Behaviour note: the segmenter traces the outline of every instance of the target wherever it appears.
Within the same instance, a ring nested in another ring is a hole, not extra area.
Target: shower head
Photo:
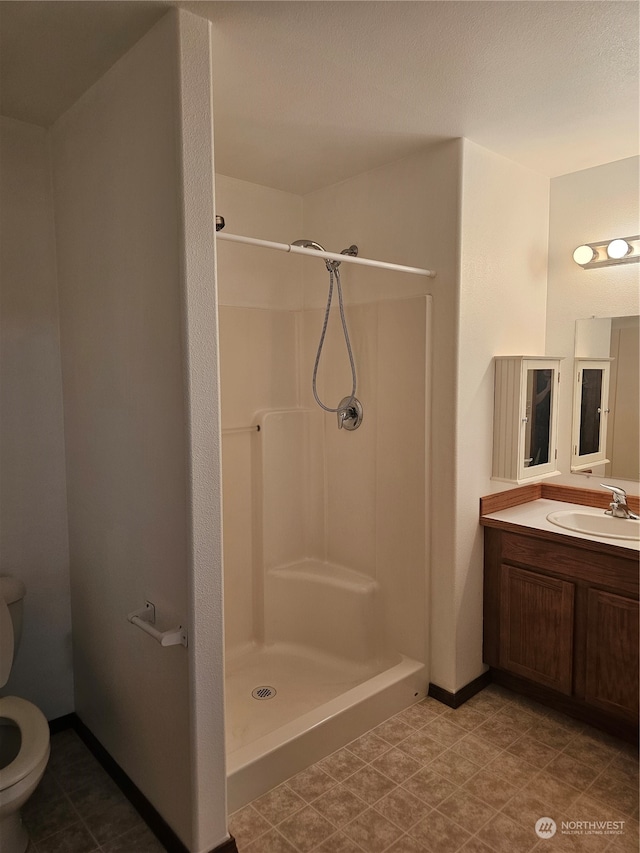
[[[312,248],[316,250],[324,252],[326,251],[322,245],[314,241],[305,239],[293,241],[292,245],[294,245],[309,249]],[[325,263],[326,267],[329,272],[335,272],[340,262],[338,261],[332,261],[325,258]]]
[[[292,245],[300,246],[304,248],[313,248],[319,251],[326,251],[323,246],[316,242],[311,240],[301,239],[293,241]]]
[[[314,241],[305,239],[294,240],[291,245],[299,246],[307,249],[312,248],[319,251],[326,251],[322,245]],[[337,260],[330,261],[332,260],[325,259],[326,268],[331,272],[335,272],[340,265],[341,262]],[[358,247],[353,244],[347,248],[342,250],[341,254],[345,255],[356,256],[358,255]]]

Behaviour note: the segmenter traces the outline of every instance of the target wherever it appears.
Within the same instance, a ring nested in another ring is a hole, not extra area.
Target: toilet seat
[[[48,758],[49,750],[50,733],[48,723],[43,713],[34,705],[28,701],[18,697],[9,696],[0,699],[0,718],[5,718],[19,728],[21,737],[20,749],[17,757],[4,768],[0,768],[0,791],[3,791],[21,781],[40,766],[44,758]]]

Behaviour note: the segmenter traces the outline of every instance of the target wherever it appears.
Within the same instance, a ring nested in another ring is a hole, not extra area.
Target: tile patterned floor
[[[230,828],[242,853],[476,853],[638,853],[638,753],[626,744],[492,685],[456,711],[430,699],[416,704],[231,815]],[[51,759],[41,785],[22,811],[31,839],[28,853],[161,853],[164,849],[75,733],[69,730],[53,735]],[[580,822],[625,821],[621,835],[562,834],[562,821]],[[540,817],[553,818],[558,828],[553,838],[540,840],[533,829]]]
[[[230,829],[241,853],[463,853],[638,853],[638,752],[627,744],[492,685],[455,711],[429,698],[416,704],[237,811],[230,818]],[[620,834],[599,834],[587,824],[600,821],[624,822]],[[555,836],[541,839],[535,832],[536,821],[544,816],[556,822]]]
[[[31,840],[27,853],[147,853],[163,853],[164,848],[156,839],[119,789],[72,730],[66,730],[51,737],[51,756],[43,779],[38,788],[22,810],[23,819]]]

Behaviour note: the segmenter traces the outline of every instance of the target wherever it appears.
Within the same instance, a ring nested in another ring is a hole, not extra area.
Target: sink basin
[[[636,541],[640,539],[640,520],[619,518],[604,514],[603,510],[586,510],[568,510],[551,512],[547,516],[547,520],[561,527],[587,535]]]

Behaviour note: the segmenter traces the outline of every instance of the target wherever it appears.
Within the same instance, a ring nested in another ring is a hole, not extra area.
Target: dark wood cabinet
[[[569,694],[572,690],[574,607],[575,584],[511,566],[507,564],[501,564],[500,667]]]
[[[586,643],[586,676],[585,699],[590,703],[613,713],[637,717],[639,709],[638,671],[639,667],[639,605],[637,600],[592,588],[588,592]]]
[[[494,680],[522,693],[631,740],[637,740],[639,679],[638,553],[633,550],[482,519],[485,529],[484,623],[484,661],[491,666]]]

